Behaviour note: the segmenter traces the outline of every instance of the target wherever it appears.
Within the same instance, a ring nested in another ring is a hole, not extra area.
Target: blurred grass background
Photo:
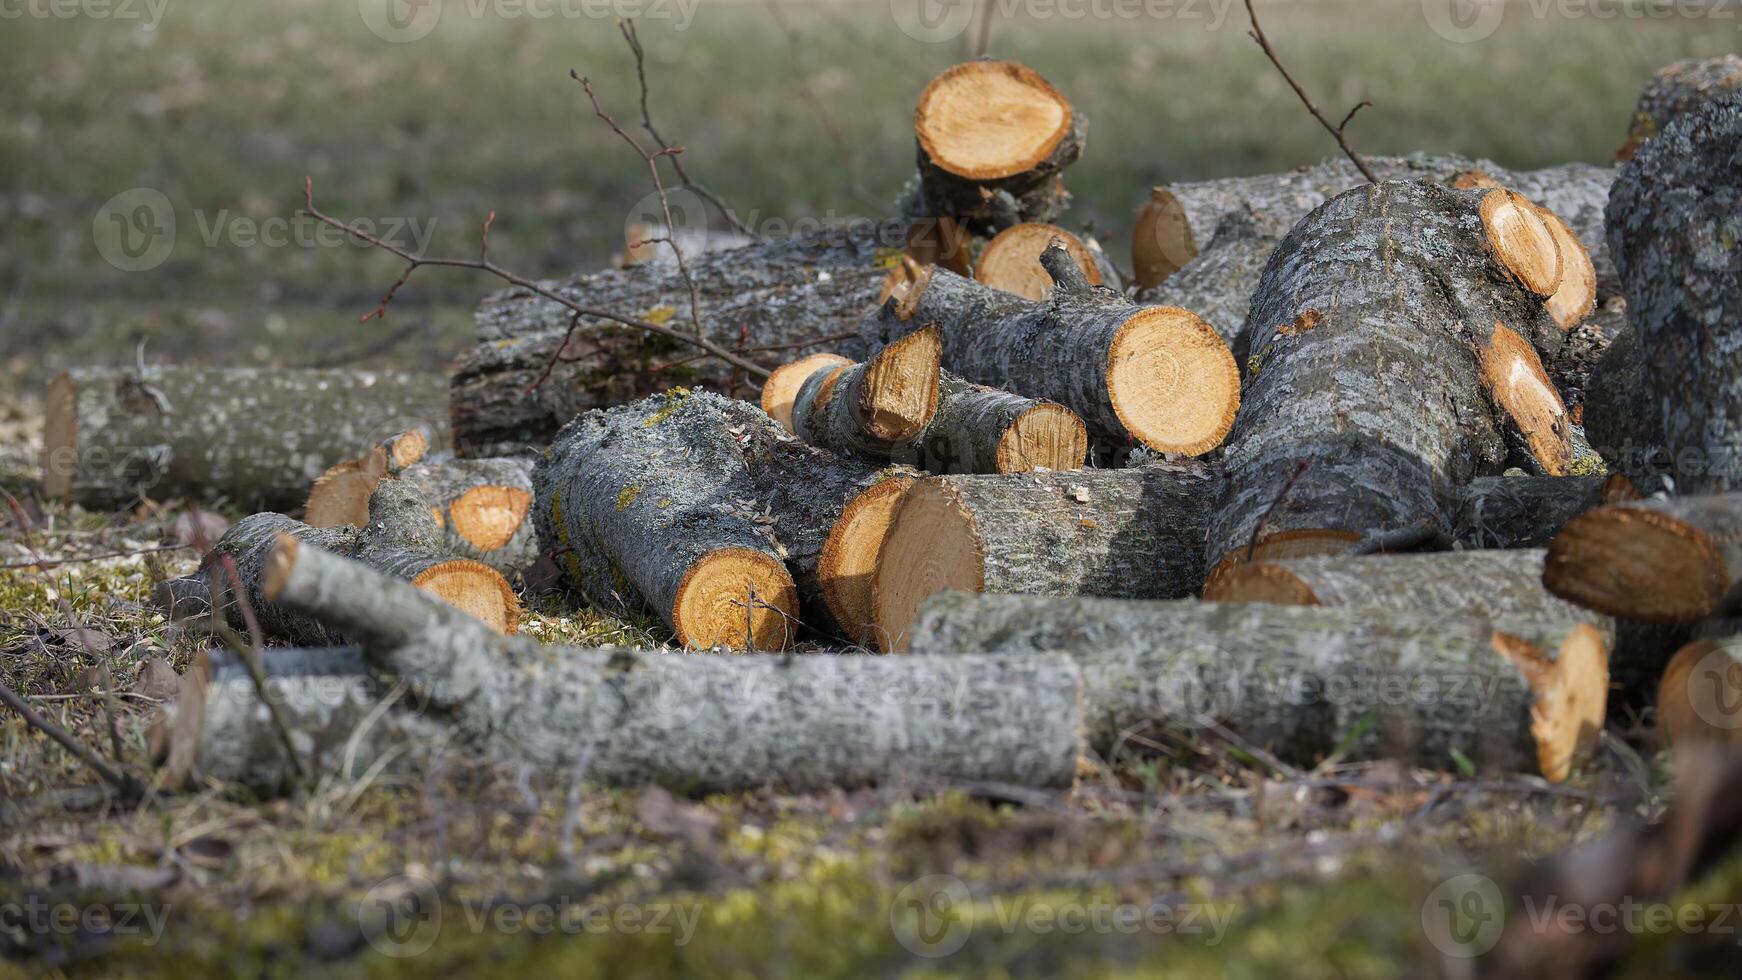
[[[82,362],[131,362],[141,341],[151,359],[302,365],[356,362],[437,369],[467,341],[474,302],[498,284],[471,273],[422,270],[385,320],[358,326],[402,265],[352,244],[308,244],[313,225],[300,221],[284,246],[235,242],[257,222],[295,215],[304,174],[314,177],[318,205],[341,218],[433,223],[436,251],[471,254],[483,216],[496,209],[493,256],[518,271],[550,276],[603,266],[622,245],[625,214],[649,189],[645,166],[594,117],[569,68],[591,76],[605,105],[628,125],[638,121],[633,60],[610,17],[560,15],[602,12],[609,3],[545,0],[541,19],[513,0],[448,0],[433,31],[417,41],[391,44],[370,31],[363,12],[408,0],[166,0],[155,25],[145,0],[116,1],[109,17],[16,16],[0,23],[0,356],[32,368]],[[641,8],[655,119],[691,171],[753,225],[878,214],[912,170],[911,106],[930,75],[962,57],[973,27],[949,43],[920,43],[898,29],[891,2],[704,2],[686,24],[674,3],[619,0],[617,10]],[[1498,31],[1480,43],[1450,43],[1430,29],[1422,7],[1449,0],[1298,0],[1260,5],[1268,32],[1298,77],[1334,117],[1365,97],[1378,103],[1350,128],[1363,152],[1457,151],[1520,167],[1609,158],[1622,140],[1634,98],[1655,67],[1675,59],[1735,49],[1742,12],[1721,8],[1708,18],[1564,17],[1545,4],[1513,3]],[[1092,119],[1087,155],[1067,176],[1078,200],[1070,222],[1092,224],[1122,263],[1131,211],[1154,182],[1289,169],[1335,151],[1250,40],[1239,0],[1177,0],[1168,16],[1124,19],[1030,15],[993,18],[990,53],[1036,67]],[[113,194],[142,186],[161,190],[176,208],[177,232],[169,260],[148,272],[120,272],[94,246],[93,220]],[[840,133],[831,139],[818,107]]]

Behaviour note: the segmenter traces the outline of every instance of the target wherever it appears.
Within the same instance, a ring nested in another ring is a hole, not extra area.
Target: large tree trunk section
[[[304,521],[314,527],[324,528],[344,526],[362,527],[369,519],[369,499],[383,480],[398,476],[404,469],[421,461],[429,450],[429,439],[420,429],[411,429],[383,441],[358,458],[347,460],[328,468],[310,488],[304,507]]]
[[[949,590],[1067,596],[1088,595],[1166,599],[1194,594],[1203,579],[1200,545],[1218,478],[1212,467],[1178,463],[1121,470],[929,478],[908,489],[895,513],[874,574],[875,621],[880,645],[888,651],[910,650],[909,628],[922,603],[933,594]]]
[[[1558,286],[1559,253],[1553,237],[1532,207],[1506,191],[1461,191],[1418,182],[1391,182],[1366,186],[1337,198],[1302,221],[1276,250],[1253,302],[1249,325],[1253,351],[1242,407],[1225,455],[1230,485],[1209,530],[1208,559],[1215,570],[1246,559],[1336,553],[1368,535],[1418,529],[1427,538],[1446,539],[1454,491],[1477,475],[1500,472],[1512,441],[1548,473],[1565,474],[1581,461],[1565,410],[1525,335],[1560,334],[1540,302]]]
[[[1579,605],[1611,615],[1653,623],[1691,622],[1730,608],[1733,586],[1742,576],[1742,492],[1715,496],[1644,500],[1607,506],[1573,519],[1550,545],[1544,568],[1544,583],[1553,593]]]
[[[1556,643],[1574,624],[1589,623],[1607,637],[1614,637],[1614,621],[1557,598],[1542,586],[1543,549],[1508,551],[1470,551],[1396,555],[1328,556],[1258,562],[1239,566],[1204,590],[1204,600],[1337,607],[1379,618],[1398,613],[1425,618],[1438,615],[1474,617],[1486,621],[1496,629],[1539,645]]]
[[[1691,59],[1675,62],[1658,70],[1642,93],[1636,108],[1626,142],[1616,157],[1624,161],[1633,159],[1641,147],[1665,130],[1674,119],[1709,102],[1725,98],[1742,88],[1742,55],[1733,53],[1710,59]]]
[[[1558,783],[1591,751],[1604,724],[1607,646],[1601,633],[1587,624],[1572,626],[1555,644],[1539,646],[1498,632],[1485,623],[1435,616],[1371,615],[1340,608],[1291,607],[1249,603],[1159,602],[950,593],[930,600],[912,627],[911,648],[917,652],[1031,654],[1038,651],[1067,652],[1083,669],[1085,722],[1091,747],[1115,755],[1128,733],[1141,734],[1152,726],[1190,737],[1213,720],[1288,762],[1313,766],[1335,751],[1350,761],[1400,757],[1412,764],[1455,772],[1470,761],[1486,771],[1537,773]]]
[[[1649,397],[1661,404],[1665,444],[1676,467],[1676,488],[1680,493],[1713,493],[1742,488],[1742,254],[1742,179],[1735,162],[1742,149],[1742,97],[1734,97],[1690,111],[1671,122],[1662,134],[1645,145],[1618,177],[1608,211],[1610,245],[1626,292],[1628,316],[1637,333]]]
[[[1100,268],[1095,256],[1077,236],[1056,226],[1042,223],[1022,223],[1003,230],[986,243],[975,264],[974,278],[985,285],[1032,300],[1043,300],[1053,287],[1053,281],[1038,260],[1055,239],[1060,242],[1091,285],[1116,285],[1116,280],[1109,283]]]
[[[445,439],[446,395],[439,377],[378,372],[147,367],[144,371],[92,368],[60,373],[49,384],[45,407],[43,489],[49,496],[68,497],[87,506],[120,506],[147,495],[161,500],[184,495],[203,501],[226,499],[240,507],[279,509],[299,506],[322,471],[395,434],[420,427]]]
[[[528,516],[533,502],[532,472],[536,461],[527,457],[480,459],[459,459],[443,456],[418,463],[400,473],[399,479],[417,488],[432,509],[432,515],[441,533],[439,552],[474,559],[510,576],[525,571],[539,558],[536,533]]]
[[[466,457],[518,455],[547,445],[561,426],[581,412],[649,395],[673,386],[721,384],[733,375],[729,366],[691,358],[694,348],[631,328],[583,317],[570,337],[571,310],[516,288],[486,298],[476,314],[478,344],[461,355],[452,376],[451,402],[456,451]],[[857,359],[864,354],[854,333],[858,318],[877,301],[888,266],[899,261],[902,239],[898,228],[850,226],[686,259],[700,298],[701,319],[708,338],[769,366],[793,357],[830,350]],[[650,264],[580,276],[551,287],[583,305],[676,325],[688,324],[690,299],[687,285],[669,264]]]
[[[1248,353],[1245,326],[1252,298],[1273,251],[1289,228],[1244,211],[1225,216],[1218,224],[1215,236],[1194,259],[1159,285],[1138,292],[1136,301],[1148,305],[1165,305],[1191,310],[1215,328],[1230,348],[1238,364],[1245,365]]]
[[[1121,445],[1130,437],[1163,452],[1200,456],[1221,444],[1239,404],[1239,375],[1231,354],[1215,330],[1189,311],[1168,307],[1138,307],[1115,292],[1091,286],[1063,248],[1049,248],[1040,260],[1057,285],[1048,301],[1030,302],[935,268],[869,314],[861,325],[867,346],[874,351],[934,323],[942,329],[945,367],[972,382],[1064,405],[1083,419],[1093,436]]]
[[[1521,549],[1546,547],[1573,518],[1604,505],[1639,499],[1641,495],[1625,475],[1561,477],[1521,475],[1477,477],[1461,488],[1453,521],[1452,540],[1460,546],[1473,549]]]
[[[617,649],[559,649],[494,636],[451,610],[356,564],[289,540],[274,558],[271,591],[274,600],[325,621],[334,632],[359,635],[371,670],[407,682],[429,721],[440,720],[455,737],[455,752],[565,772],[583,769],[587,779],[607,784],[657,784],[688,792],[737,792],[772,784],[800,792],[834,786],[992,781],[1039,787],[1071,786],[1081,754],[1078,669],[1069,657],[682,656]],[[197,768],[211,777],[249,783],[277,736],[258,709],[206,717],[195,744]],[[356,747],[352,773],[364,772],[379,759],[383,742],[370,738]],[[427,758],[440,741],[419,732],[422,741],[400,740]]]
[[[1070,201],[1060,179],[1061,171],[1081,155],[1087,120],[1038,73],[1016,62],[978,60],[955,65],[933,79],[920,96],[914,120],[924,214],[934,217],[951,217],[977,234],[990,235],[1016,222],[1050,222]]]
[[[1662,676],[1656,701],[1659,726],[1675,749],[1685,750],[1703,742],[1742,748],[1742,637],[1730,636],[1720,638],[1700,639],[1682,648],[1670,661]]]

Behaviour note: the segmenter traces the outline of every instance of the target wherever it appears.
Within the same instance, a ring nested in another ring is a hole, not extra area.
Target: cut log
[[[1558,477],[1519,475],[1475,478],[1460,489],[1457,509],[1453,518],[1452,541],[1463,547],[1474,549],[1512,549],[1545,548],[1571,520],[1584,513],[1608,504],[1637,500],[1641,495],[1625,475]]]
[[[1080,157],[1087,120],[1038,73],[1016,62],[978,60],[955,65],[933,79],[920,96],[914,120],[924,214],[936,217],[953,217],[977,234],[992,234],[1017,221],[1048,222],[1063,210],[1070,200],[1060,181],[1061,171]]]
[[[327,528],[347,525],[360,528],[368,522],[370,498],[383,479],[398,476],[404,469],[421,461],[429,449],[429,439],[423,431],[413,428],[380,443],[358,458],[347,460],[327,469],[312,485],[304,506],[304,521],[313,527]]]
[[[1091,286],[1063,248],[1048,248],[1040,261],[1057,284],[1049,300],[1032,302],[935,269],[867,315],[860,327],[867,347],[874,351],[935,323],[942,329],[945,367],[972,382],[1064,405],[1084,420],[1092,436],[1123,445],[1129,436],[1159,451],[1196,456],[1218,447],[1229,429],[1240,399],[1238,371],[1226,345],[1212,328],[1194,314],[1174,307],[1139,307],[1112,291]]]
[[[1456,772],[1471,763],[1486,771],[1535,773],[1562,782],[1597,743],[1605,712],[1607,646],[1601,633],[1586,623],[1572,626],[1553,644],[1538,645],[1497,632],[1485,622],[1440,616],[1371,615],[1336,607],[1294,607],[1247,603],[1165,602],[948,593],[928,601],[912,627],[911,648],[919,652],[1028,654],[1055,650],[1075,657],[1084,675],[1084,719],[1091,748],[1117,756],[1126,736],[1156,729],[1193,739],[1212,721],[1292,764],[1315,765],[1333,753],[1350,761],[1400,757],[1412,764]]]
[[[539,557],[536,533],[528,517],[533,501],[532,473],[535,461],[527,457],[459,459],[444,455],[415,464],[400,473],[399,479],[417,488],[430,507],[441,536],[436,546],[441,554],[474,559],[510,576],[526,571]]]
[[[1589,252],[1568,223],[1550,209],[1533,202],[1538,217],[1554,239],[1561,263],[1559,284],[1544,302],[1550,315],[1563,331],[1572,331],[1595,309],[1598,297],[1597,273]],[[1449,185],[1460,190],[1483,189],[1505,189],[1498,179],[1483,171],[1466,171],[1453,177]],[[1515,191],[1527,202],[1528,196]]]
[[[1213,467],[1193,462],[1120,470],[928,478],[908,489],[897,509],[874,574],[874,608],[879,644],[887,651],[909,650],[909,628],[923,601],[946,590],[1067,596],[1087,595],[1169,599],[1193,594],[1203,580],[1200,543],[1219,477]]]
[[[1230,481],[1208,536],[1208,559],[1216,571],[1241,560],[1337,553],[1371,534],[1419,529],[1424,538],[1446,540],[1455,490],[1476,476],[1501,472],[1510,447],[1542,470],[1558,476],[1601,460],[1579,455],[1572,425],[1527,336],[1561,335],[1540,302],[1554,287],[1559,251],[1534,209],[1506,190],[1459,191],[1422,182],[1387,182],[1363,187],[1335,199],[1298,224],[1271,257],[1248,321],[1252,347],[1246,392],[1225,456]]]
[[[787,363],[774,370],[763,386],[759,402],[763,411],[789,431],[793,431],[793,406],[800,388],[813,373],[825,368],[832,369],[852,365],[852,361],[837,354],[823,353],[807,356]]]
[[[1071,786],[1081,754],[1078,669],[1067,656],[942,658],[677,656],[616,648],[560,649],[497,637],[411,589],[327,553],[287,541],[273,560],[273,599],[325,622],[335,632],[359,635],[372,672],[406,681],[428,721],[439,720],[467,756],[566,773],[583,766],[588,780],[610,785],[657,783],[685,793],[737,792],[772,784],[799,792],[838,786],[992,781],[1039,787]],[[261,773],[283,773],[278,737],[245,687],[233,693],[242,710],[206,715],[192,735],[183,735],[179,716],[171,726],[202,774],[252,785]],[[421,724],[395,740],[392,733],[359,739],[350,759],[352,775],[366,772],[397,748],[427,760],[441,743]],[[368,682],[353,674],[342,689],[348,695]],[[332,724],[351,724],[355,710]]]
[[[1231,349],[1237,364],[1244,364],[1249,353],[1244,329],[1252,298],[1272,253],[1289,229],[1272,220],[1244,211],[1224,216],[1217,224],[1215,236],[1184,268],[1169,276],[1163,284],[1137,292],[1136,301],[1148,305],[1173,306],[1193,311],[1214,327]]]
[[[874,576],[899,503],[918,478],[904,473],[892,473],[848,501],[832,528],[819,556],[818,573],[822,595],[844,638],[856,645],[872,648],[878,647],[874,603]]]
[[[1643,500],[1606,506],[1573,519],[1550,545],[1544,568],[1544,585],[1562,598],[1606,614],[1653,623],[1691,622],[1730,608],[1733,586],[1742,575],[1742,493],[1710,496]]]
[[[1255,562],[1238,566],[1204,590],[1204,600],[1338,607],[1379,618],[1398,613],[1424,618],[1442,615],[1479,618],[1503,632],[1538,645],[1553,645],[1578,623],[1590,624],[1611,640],[1616,630],[1613,620],[1557,598],[1542,586],[1543,549],[1504,551],[1466,551],[1408,555],[1328,556]]]
[[[1043,300],[1053,287],[1052,280],[1040,263],[1040,256],[1056,238],[1060,242],[1091,285],[1104,285],[1104,279],[1094,256],[1078,237],[1057,226],[1041,223],[1021,223],[1003,230],[986,243],[975,264],[974,278],[985,285],[1032,300]]]
[[[1688,749],[1700,741],[1742,747],[1742,637],[1730,637],[1697,640],[1677,652],[1663,673],[1657,696],[1658,725],[1676,749]]]
[[[1742,175],[1734,163],[1742,151],[1742,95],[1706,104],[1676,118],[1620,171],[1608,210],[1609,243],[1626,293],[1628,317],[1637,334],[1647,395],[1659,404],[1665,444],[1673,463],[1676,488],[1679,493],[1715,493],[1742,488],[1742,254],[1736,216],[1742,209]]]
[[[50,382],[44,407],[43,490],[49,496],[70,498],[88,506],[118,506],[146,497],[161,499],[184,496],[203,501],[227,500],[240,507],[289,508],[300,505],[322,471],[393,435],[418,427],[446,441],[446,394],[439,377],[378,372],[147,367],[145,371],[93,368],[62,372]]]
[[[1675,62],[1658,70],[1642,93],[1636,108],[1625,145],[1617,152],[1617,160],[1632,160],[1644,144],[1664,131],[1674,119],[1709,102],[1721,99],[1742,89],[1742,55],[1733,53],[1710,59],[1691,59]]]
[[[934,474],[1024,472],[1036,469],[1073,470],[1082,465],[1088,449],[1087,431],[1079,417],[1062,406],[973,384],[940,369],[941,349],[940,333],[934,326],[899,339],[866,364],[855,366],[820,361],[801,385],[794,405],[792,431],[809,444],[843,455],[907,464]],[[784,372],[779,379],[784,384],[792,374]]]
[[[570,335],[571,310],[524,290],[512,289],[485,298],[476,315],[478,345],[461,354],[452,375],[451,404],[456,451],[467,457],[511,456],[544,449],[564,423],[583,411],[639,398],[672,387],[724,382],[732,371],[719,363],[686,360],[696,351],[675,341],[584,316]],[[710,339],[770,366],[792,357],[829,350],[859,360],[864,353],[853,331],[858,320],[878,299],[885,274],[900,259],[903,235],[900,225],[852,226],[685,259],[699,292],[702,322]],[[667,323],[686,323],[689,315],[689,290],[670,265],[649,264],[591,274],[548,285],[583,305]]]

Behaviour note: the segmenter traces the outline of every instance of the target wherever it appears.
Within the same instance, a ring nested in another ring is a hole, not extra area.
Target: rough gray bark
[[[572,315],[567,308],[516,288],[486,297],[476,314],[478,345],[461,354],[451,379],[451,407],[456,451],[470,457],[517,455],[544,448],[562,425],[581,412],[638,398],[678,385],[723,384],[732,369],[705,360],[689,361],[693,348],[631,328],[583,317],[564,348]],[[858,360],[865,354],[853,333],[858,319],[877,299],[889,264],[897,260],[904,240],[899,226],[882,224],[868,227],[856,225],[694,257],[686,261],[699,292],[702,322],[710,339],[770,366],[797,356],[830,349]],[[648,264],[584,275],[548,286],[584,305],[678,325],[689,321],[689,292],[682,278],[667,264]],[[559,353],[561,357],[542,384],[538,380]]]
[[[1528,435],[1490,393],[1490,376],[1511,377],[1499,324],[1511,327],[1510,344],[1526,368],[1536,356],[1525,337],[1560,334],[1536,293],[1527,289],[1492,254],[1479,212],[1484,196],[1503,191],[1462,191],[1420,182],[1386,182],[1347,192],[1305,218],[1276,250],[1253,302],[1248,324],[1253,352],[1242,407],[1224,455],[1230,482],[1208,533],[1209,565],[1243,557],[1252,544],[1298,548],[1293,555],[1334,552],[1371,533],[1419,527],[1427,538],[1446,539],[1455,491],[1475,476],[1501,472],[1511,444],[1551,472],[1573,470],[1578,456],[1564,409],[1535,364],[1536,383],[1518,392],[1540,413]],[[1489,356],[1499,368],[1483,369]]]
[[[602,784],[656,784],[695,793],[741,791],[772,784],[799,791],[839,786],[992,780],[1030,786],[1069,786],[1081,753],[1078,669],[1066,656],[887,658],[860,656],[684,656],[609,648],[554,648],[496,636],[429,598],[316,548],[300,547],[275,560],[276,600],[326,622],[334,631],[359,635],[372,672],[405,682],[430,717],[439,718],[470,756],[572,772]],[[276,738],[255,710],[232,719],[229,738],[201,735],[198,768],[217,778],[250,782],[264,740]],[[365,739],[353,759],[355,773],[375,762],[377,742]]]
[[[1210,324],[1229,346],[1237,364],[1243,365],[1248,355],[1245,328],[1252,298],[1271,255],[1289,228],[1244,208],[1217,221],[1215,235],[1194,258],[1156,287],[1138,291],[1135,299],[1144,304],[1175,306],[1193,311]]]
[[[914,626],[912,649],[919,652],[1031,654],[1041,651],[1064,651],[1076,659],[1084,676],[1084,718],[1091,747],[1111,756],[1126,748],[1122,736],[1157,728],[1193,739],[1211,720],[1293,764],[1314,765],[1336,750],[1348,761],[1400,757],[1411,764],[1456,772],[1466,759],[1485,771],[1538,773],[1562,780],[1595,743],[1603,719],[1603,641],[1587,626],[1573,627],[1562,654],[1570,675],[1564,684],[1545,683],[1555,672],[1552,652],[1527,651],[1524,669],[1496,651],[1493,627],[1480,620],[1398,614],[1373,616],[1342,608],[1277,606],[1251,603],[1160,602],[950,593],[931,599]],[[1556,712],[1555,732],[1532,733],[1532,704],[1557,703],[1576,687],[1578,708]],[[1543,674],[1541,696],[1530,687],[1533,673]]]
[[[289,508],[301,505],[311,485],[326,469],[395,434],[420,426],[446,439],[446,395],[440,377],[380,372],[147,367],[144,371],[89,367],[59,374],[50,384],[45,407],[43,490],[51,496],[65,496],[89,506],[119,506],[147,496],[160,500],[184,495],[203,501],[226,500],[242,508]]]
[[[1690,59],[1676,62],[1659,69],[1653,76],[1638,101],[1625,144],[1617,154],[1617,158],[1624,161],[1633,159],[1644,144],[1664,131],[1674,119],[1705,104],[1728,96],[1742,88],[1742,55],[1733,53],[1710,59]]]
[[[1679,493],[1713,493],[1742,488],[1742,345],[1742,170],[1735,161],[1742,152],[1742,95],[1703,105],[1676,118],[1621,170],[1608,209],[1609,241],[1626,292],[1628,317],[1637,333],[1648,395],[1658,406]]]
[[[1571,521],[1549,546],[1543,577],[1545,586],[1564,599],[1607,614],[1653,623],[1685,623],[1735,608],[1735,585],[1742,576],[1742,492],[1701,497],[1658,498],[1613,504],[1589,512]]]
[[[440,552],[477,560],[509,576],[524,572],[539,557],[537,537],[529,516],[533,497],[532,473],[536,460],[526,457],[464,459],[442,456],[413,465],[402,472],[399,479],[416,487],[439,514]]]
[[[1194,594],[1204,579],[1200,543],[1221,477],[1213,466],[1193,461],[1120,470],[940,477],[925,480],[910,489],[898,509],[875,572],[874,599],[880,641],[886,650],[908,650],[908,627],[921,603],[930,595],[947,590],[1065,596],[1088,595],[1139,598],[1174,598]]]
[[[1221,444],[1239,401],[1237,367],[1214,331],[1186,311],[1137,306],[1113,290],[1092,287],[1063,248],[1048,248],[1040,260],[1056,284],[1051,298],[1035,303],[938,269],[915,284],[905,298],[892,298],[866,315],[860,326],[862,341],[872,354],[898,339],[936,323],[943,332],[945,367],[970,381],[1064,405],[1083,419],[1092,436],[1121,444],[1131,437],[1160,450],[1198,456]],[[1165,315],[1182,323],[1164,357],[1148,352],[1146,378],[1153,387],[1143,392],[1126,391],[1120,403],[1111,381],[1119,345],[1130,342],[1120,331],[1142,319]]]
[[[1601,405],[1609,395],[1605,391],[1593,389],[1592,375],[1603,362],[1617,338],[1631,331],[1626,322],[1625,299],[1614,294],[1607,302],[1595,309],[1577,325],[1566,331],[1564,341],[1559,351],[1544,363],[1544,367],[1570,412],[1582,418],[1591,444],[1600,451],[1600,443],[1588,413],[1593,405]],[[1599,452],[1607,462],[1609,455]]]
[[[1665,488],[1662,479],[1672,474],[1671,458],[1665,446],[1661,403],[1646,378],[1646,359],[1636,330],[1626,322],[1624,310],[1618,324],[1608,314],[1592,319],[1612,332],[1612,339],[1592,365],[1581,392],[1582,414],[1589,441],[1615,471],[1625,474],[1646,496]]]
[[[1573,518],[1604,505],[1639,498],[1639,493],[1625,476],[1535,476],[1520,474],[1475,478],[1460,489],[1451,534],[1457,546],[1474,549],[1503,549],[1544,548]]]

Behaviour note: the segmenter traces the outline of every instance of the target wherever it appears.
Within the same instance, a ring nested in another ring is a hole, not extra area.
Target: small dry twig
[[[1262,28],[1253,5],[1253,0],[1245,0],[1252,27],[1249,34],[1260,46],[1269,59],[1315,119],[1333,136],[1342,150],[1370,182],[1378,183],[1379,179],[1371,169],[1363,157],[1352,148],[1346,136],[1345,129],[1360,110],[1373,105],[1371,101],[1363,101],[1354,106],[1340,124],[1333,126],[1284,65],[1270,43]]]
[[[177,544],[150,547],[141,549],[111,552],[75,558],[49,559],[34,558],[29,561],[0,564],[0,571],[11,570],[42,569],[114,559],[136,557],[150,554],[193,549],[194,545]]]
[[[114,786],[121,795],[124,806],[134,806],[145,796],[145,787],[128,773],[111,768],[95,753],[64,730],[37,713],[7,685],[0,683],[0,701],[23,717],[27,724],[39,730],[61,745],[106,782]]]

